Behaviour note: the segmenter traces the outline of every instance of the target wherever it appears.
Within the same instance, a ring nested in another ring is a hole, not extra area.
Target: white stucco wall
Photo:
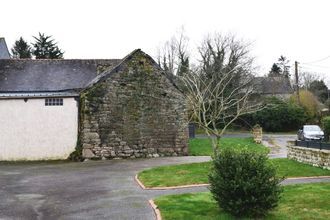
[[[75,148],[77,139],[78,127],[78,105],[74,98],[63,98],[63,106],[45,106],[45,98],[37,98],[35,99],[30,99],[26,102],[22,99],[0,99],[0,160],[37,160],[60,159],[66,159]]]

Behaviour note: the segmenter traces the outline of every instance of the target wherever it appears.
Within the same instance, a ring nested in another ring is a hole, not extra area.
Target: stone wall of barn
[[[131,57],[126,59],[116,71],[84,92],[81,96],[80,130],[79,141],[82,147],[83,157],[88,158],[100,158],[104,159],[119,158],[133,158],[187,155],[188,130],[187,118],[184,99],[181,93],[155,65],[152,60],[145,56],[142,52],[138,52]]]

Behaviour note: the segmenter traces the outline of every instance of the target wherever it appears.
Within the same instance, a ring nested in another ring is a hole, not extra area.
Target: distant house
[[[261,96],[275,96],[279,98],[286,99],[287,99],[292,95],[294,91],[291,85],[290,80],[289,78],[285,77],[255,77],[253,81],[254,86],[256,92],[255,93]]]
[[[134,51],[123,59],[91,60],[40,60],[0,59],[0,160],[28,160],[65,159],[77,148],[81,150],[84,158],[126,158],[186,155],[188,138],[187,125],[187,118],[183,95],[150,56],[138,49]]]
[[[1,38],[0,36],[0,59],[10,59],[10,54],[8,50],[7,44],[6,43],[5,38]]]

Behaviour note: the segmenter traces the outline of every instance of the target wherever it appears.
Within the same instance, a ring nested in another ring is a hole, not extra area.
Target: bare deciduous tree
[[[250,98],[254,91],[254,86],[252,82],[253,78],[253,60],[250,56],[248,46],[237,40],[231,36],[219,36],[212,39],[208,38],[204,43],[200,49],[201,59],[199,67],[185,74],[180,78],[185,87],[185,93],[190,111],[191,120],[196,123],[205,130],[206,134],[212,139],[212,144],[215,155],[220,145],[219,142],[225,131],[237,118],[245,114],[256,112],[262,108],[262,104]]]
[[[204,40],[201,45],[198,49],[201,59],[200,64],[204,73],[210,78],[214,75],[216,75],[221,78],[222,74],[231,71],[231,74],[238,78],[243,78],[252,74],[254,70],[253,64],[254,58],[249,55],[250,51],[250,43],[246,43],[241,40],[239,40],[233,35],[223,35],[216,33],[216,34],[207,36]]]
[[[290,66],[289,63],[291,62],[284,56],[282,54],[278,60],[279,63],[277,63],[278,65],[281,69],[281,74],[285,77],[289,78],[290,76],[289,70]]]
[[[168,75],[173,77],[173,76],[182,74],[183,72],[187,72],[189,68],[189,64],[188,41],[188,37],[185,35],[183,27],[178,35],[172,37],[170,41],[167,41],[164,46],[160,49],[158,50],[157,61],[158,59],[158,64],[166,71]]]
[[[302,72],[301,71],[299,79],[300,78],[299,82],[300,80],[300,84],[299,86],[307,90],[308,89],[309,89],[312,82],[314,81],[318,81],[323,80],[320,76],[315,73],[309,72],[304,71],[306,72]]]

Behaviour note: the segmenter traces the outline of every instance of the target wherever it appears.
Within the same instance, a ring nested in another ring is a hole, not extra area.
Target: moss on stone
[[[84,160],[82,153],[83,148],[82,147],[81,138],[79,137],[80,135],[78,137],[77,143],[75,149],[75,151],[74,151],[70,154],[68,159],[72,161],[80,162]]]

